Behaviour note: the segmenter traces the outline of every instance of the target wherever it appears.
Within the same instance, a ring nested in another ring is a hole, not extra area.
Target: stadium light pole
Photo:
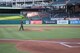
[[[33,4],[34,4],[34,0],[33,0]]]
[[[16,2],[16,8],[17,6],[17,0],[16,0],[15,4]]]
[[[44,0],[42,0],[42,6],[44,6]]]
[[[71,0],[67,0],[66,3],[66,12],[68,13],[67,17],[70,17],[70,12],[68,10],[68,6],[67,5],[70,1]]]
[[[27,0],[24,0],[24,7],[25,5],[25,1]]]
[[[13,0],[11,0],[12,6],[13,8]]]
[[[6,3],[6,7],[7,5],[7,0],[5,1]]]

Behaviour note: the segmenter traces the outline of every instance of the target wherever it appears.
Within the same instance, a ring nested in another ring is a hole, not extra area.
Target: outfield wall
[[[20,24],[20,20],[0,20],[0,24]],[[23,20],[23,23],[26,24],[30,24],[29,20]]]
[[[80,20],[23,20],[24,24],[80,24]],[[0,24],[20,24],[20,20],[0,20]]]

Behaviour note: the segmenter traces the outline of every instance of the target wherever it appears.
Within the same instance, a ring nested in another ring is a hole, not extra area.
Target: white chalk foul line
[[[80,46],[72,46],[68,44],[80,44],[80,42],[61,42],[60,44],[67,47],[71,48],[75,48],[80,47]]]
[[[60,42],[61,45],[71,48],[72,46],[66,44],[62,42],[61,44]]]

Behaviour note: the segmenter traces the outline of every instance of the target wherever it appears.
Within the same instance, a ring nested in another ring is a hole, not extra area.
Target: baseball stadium
[[[0,53],[80,53],[80,0],[0,0]]]

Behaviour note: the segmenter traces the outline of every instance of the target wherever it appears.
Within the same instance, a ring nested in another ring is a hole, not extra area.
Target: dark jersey
[[[23,26],[23,22],[22,19],[20,23],[21,25],[22,26]]]
[[[19,32],[21,29],[24,30],[23,25],[23,20],[20,21],[21,27],[20,25]]]

